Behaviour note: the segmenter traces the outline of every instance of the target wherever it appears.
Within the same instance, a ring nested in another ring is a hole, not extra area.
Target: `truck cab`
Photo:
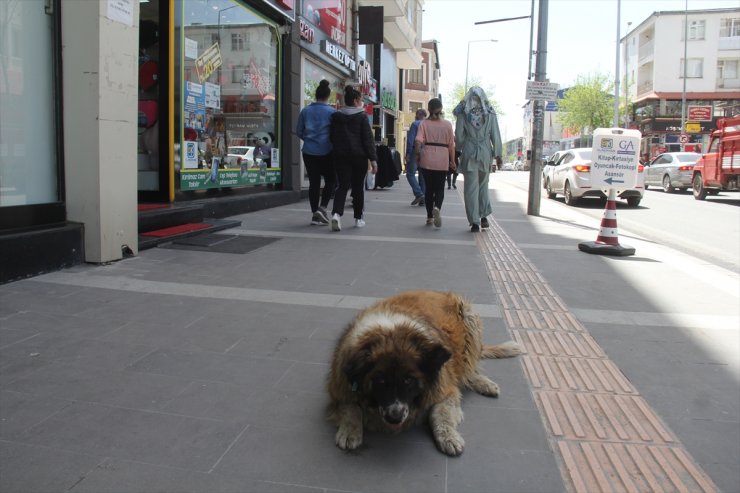
[[[704,200],[708,195],[715,195],[722,191],[737,191],[740,184],[740,117],[718,119],[717,128],[713,133],[706,153],[700,157],[694,166],[692,180],[693,196],[698,200]]]

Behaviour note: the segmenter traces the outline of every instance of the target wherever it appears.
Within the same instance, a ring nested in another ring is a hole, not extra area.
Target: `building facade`
[[[642,150],[643,157],[653,157],[662,152],[705,149],[711,132],[715,127],[718,118],[740,114],[740,8],[655,12],[627,34],[621,41],[624,60],[622,77],[625,97],[633,106],[627,126],[640,129],[643,135]]]
[[[8,0],[0,1],[0,251],[0,283],[84,262],[106,263],[137,254],[147,227],[163,220],[147,218],[150,213],[188,212],[203,218],[221,217],[300,200],[307,188],[300,156],[300,142],[294,132],[297,115],[320,78],[328,78],[339,95],[347,82],[364,88],[379,140],[395,133],[399,96],[398,67],[417,67],[420,62],[421,1],[295,0],[128,0],[112,1]],[[361,49],[356,42],[358,6],[383,5],[383,41]]]

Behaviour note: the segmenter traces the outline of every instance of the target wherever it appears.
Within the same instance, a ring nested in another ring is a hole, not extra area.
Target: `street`
[[[637,209],[630,207],[622,200],[617,200],[617,217],[620,236],[633,234],[691,255],[736,272],[740,271],[740,193],[725,192],[704,201],[695,200],[690,190],[685,192],[666,193],[655,187],[649,187]],[[598,228],[605,206],[605,201],[591,198],[581,200],[576,207],[566,206],[562,197],[552,200],[542,193],[540,215],[557,218],[565,208],[594,218],[594,226]],[[526,208],[529,172],[498,172],[490,176],[492,180],[498,180],[524,192],[522,200]]]

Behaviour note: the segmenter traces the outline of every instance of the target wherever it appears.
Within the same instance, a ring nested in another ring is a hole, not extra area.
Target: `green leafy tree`
[[[465,92],[465,87],[464,83],[455,83],[447,96],[447,100],[444,101],[445,111],[449,118],[453,120],[452,111],[459,102],[464,98]],[[483,88],[491,104],[499,117],[503,116],[504,114],[501,110],[498,102],[493,99],[494,89],[490,86],[484,87],[481,83],[481,81],[476,77],[468,79],[468,88],[476,86]]]
[[[598,73],[591,75],[578,75],[575,85],[566,91],[563,99],[558,101],[558,119],[566,129],[583,134],[591,133],[595,129],[601,127],[611,127],[613,118],[613,84],[607,76]]]

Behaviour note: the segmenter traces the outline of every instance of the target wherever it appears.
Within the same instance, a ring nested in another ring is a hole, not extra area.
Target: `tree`
[[[464,98],[465,92],[465,88],[464,83],[455,83],[447,97],[447,101],[444,103],[445,107],[445,111],[450,118],[454,118],[452,115],[452,111],[459,102]],[[499,117],[505,114],[500,109],[499,103],[495,100],[493,98],[494,91],[492,87],[483,87],[479,79],[477,78],[469,78],[468,83],[468,88],[476,86],[482,87],[488,97],[489,101]]]
[[[593,75],[578,76],[575,85],[566,90],[563,99],[558,101],[558,119],[566,129],[583,134],[591,133],[596,128],[612,126],[613,112],[613,85],[607,76],[598,73]]]

